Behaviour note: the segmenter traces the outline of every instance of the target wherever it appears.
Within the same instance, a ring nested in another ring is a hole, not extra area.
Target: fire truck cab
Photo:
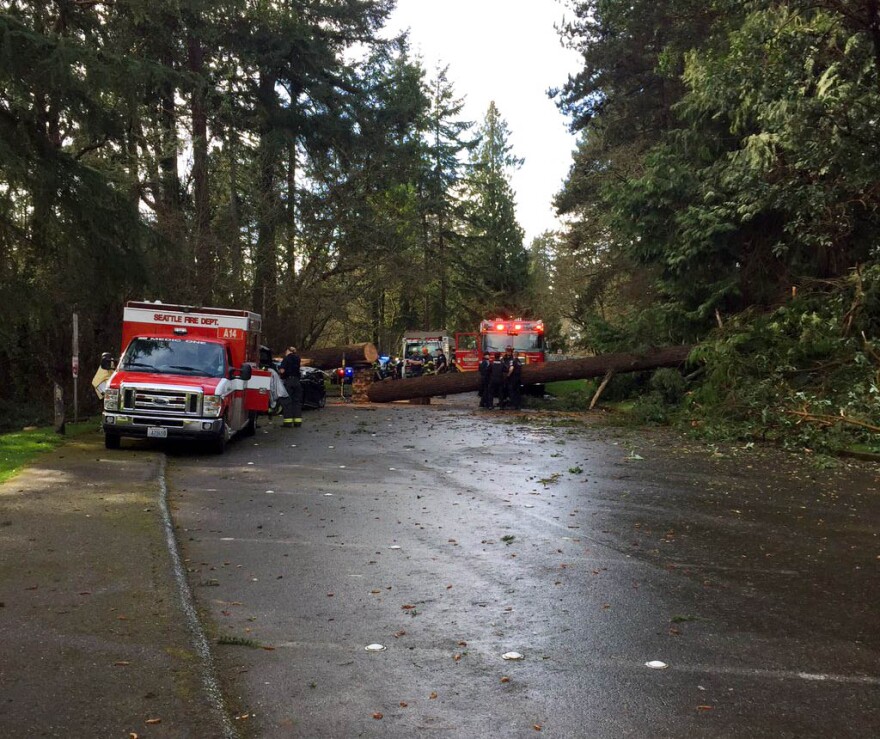
[[[102,360],[102,367],[115,369],[104,390],[102,424],[107,449],[119,448],[121,437],[201,440],[209,443],[216,452],[222,453],[227,442],[238,432],[248,436],[254,432],[257,414],[268,411],[270,372],[258,369],[261,317],[250,311],[131,301],[124,306],[122,337],[123,352],[118,362],[109,357]]]
[[[509,347],[519,352],[521,361],[527,364],[541,363],[545,361],[544,325],[542,320],[533,320],[496,318],[492,320],[482,320],[478,332],[456,333],[456,344],[455,357],[458,367],[463,371],[476,371],[484,353],[499,353],[504,354]]]

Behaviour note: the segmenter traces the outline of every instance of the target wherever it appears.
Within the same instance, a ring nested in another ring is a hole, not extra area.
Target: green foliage
[[[695,351],[696,359],[706,364],[706,376],[690,398],[687,411],[707,433],[775,439],[792,448],[809,448],[820,451],[848,446],[855,443],[878,446],[878,433],[866,427],[880,425],[880,266],[876,265],[832,283],[815,283],[799,291],[798,296],[771,312],[743,314],[732,320]]]
[[[661,368],[651,373],[646,387],[642,385],[641,392],[636,398],[632,411],[636,418],[646,423],[662,425],[668,424],[675,418],[678,407],[684,398],[686,391],[686,382],[678,370],[670,368]]]
[[[571,172],[555,203],[571,220],[557,257],[557,271],[576,277],[559,285],[569,299],[569,317],[582,345],[598,351],[633,350],[653,344],[703,342],[696,355],[706,368],[699,388],[685,400],[689,416],[706,434],[761,435],[795,446],[828,448],[872,437],[868,427],[877,427],[876,272],[880,254],[880,130],[875,123],[880,101],[880,59],[874,5],[801,0],[787,2],[589,0],[573,3],[574,17],[562,30],[563,39],[583,55],[584,68],[557,92],[558,103],[582,137]],[[639,392],[635,412],[654,423],[673,419],[674,398],[681,390],[658,374],[650,387],[611,383],[609,398]]]
[[[686,389],[686,383],[679,370],[669,368],[660,368],[653,373],[649,382],[649,387],[651,391],[657,393],[665,404],[670,405],[676,405],[681,402],[685,395]]]

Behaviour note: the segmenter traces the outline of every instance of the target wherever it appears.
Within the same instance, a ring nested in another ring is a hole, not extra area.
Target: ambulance
[[[270,372],[258,369],[261,323],[260,315],[249,311],[148,302],[128,301],[124,307],[122,334],[123,353],[118,360],[106,355],[102,359],[102,368],[115,370],[103,389],[102,425],[106,449],[118,449],[122,438],[178,439],[206,442],[216,453],[223,453],[229,440],[236,434],[247,436],[255,433],[257,414],[268,412]]]

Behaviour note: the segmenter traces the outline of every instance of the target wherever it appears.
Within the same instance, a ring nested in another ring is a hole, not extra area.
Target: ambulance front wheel
[[[105,432],[104,442],[106,449],[111,450],[120,449],[121,439],[119,434],[109,432]]]
[[[219,436],[211,442],[211,450],[216,454],[220,455],[224,454],[229,436],[228,431],[228,423],[224,417]]]

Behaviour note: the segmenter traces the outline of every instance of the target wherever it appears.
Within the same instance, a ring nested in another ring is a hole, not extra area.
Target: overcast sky
[[[526,233],[526,244],[543,231],[558,227],[550,202],[568,172],[576,138],[567,132],[567,122],[546,93],[549,88],[563,86],[569,74],[578,71],[578,59],[575,53],[562,48],[554,26],[564,15],[564,6],[557,0],[397,0],[397,9],[390,20],[389,31],[409,29],[413,52],[421,56],[430,78],[438,65],[449,66],[449,77],[458,96],[465,99],[464,118],[481,123],[492,99],[509,126],[514,155],[525,159],[524,165],[513,177],[511,183],[516,195],[518,221]]]

